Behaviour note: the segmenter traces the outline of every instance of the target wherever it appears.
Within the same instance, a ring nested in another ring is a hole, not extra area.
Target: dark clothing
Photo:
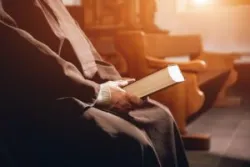
[[[113,111],[106,111],[96,108],[94,104],[99,88],[99,84],[111,80],[116,80],[121,78],[113,66],[104,62],[59,0],[0,0],[0,68],[0,75],[1,79],[0,86],[1,91],[0,126],[1,137],[0,142],[0,165],[19,167],[36,166],[76,166],[143,167],[187,167],[188,165],[180,137],[174,121],[168,110],[160,104],[151,100],[146,101],[144,107],[129,112],[131,116]]]

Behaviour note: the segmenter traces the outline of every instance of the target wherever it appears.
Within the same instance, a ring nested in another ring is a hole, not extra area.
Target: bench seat
[[[197,112],[202,106],[205,100],[204,93],[200,90],[200,86],[205,83],[216,78],[221,74],[228,71],[230,73],[226,79],[215,101],[215,105],[221,105],[226,97],[226,90],[237,80],[237,74],[233,67],[234,60],[238,58],[238,54],[234,53],[215,53],[203,51],[201,37],[198,35],[184,35],[174,36],[166,34],[149,33],[145,33],[142,31],[121,31],[116,34],[114,41],[116,53],[123,56],[127,63],[127,70],[128,68],[127,76],[139,79],[153,72],[172,64],[178,64],[186,80],[184,83],[175,86],[169,89],[158,92],[151,96],[156,100],[159,101],[169,107],[183,135],[187,134],[186,127],[186,121],[189,116]]]

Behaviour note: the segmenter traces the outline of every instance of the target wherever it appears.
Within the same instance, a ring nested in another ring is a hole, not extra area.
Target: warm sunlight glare
[[[199,5],[197,6],[204,5],[208,4],[209,0],[192,0],[194,4],[195,5]]]

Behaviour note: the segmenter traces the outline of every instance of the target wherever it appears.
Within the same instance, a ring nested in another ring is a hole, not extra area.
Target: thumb
[[[120,87],[122,87],[126,86],[131,83],[135,81],[135,79],[131,78],[133,79],[129,79],[121,80],[117,81],[117,85]]]

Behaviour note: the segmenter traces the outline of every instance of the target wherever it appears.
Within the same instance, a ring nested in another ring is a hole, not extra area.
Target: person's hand
[[[132,94],[128,93],[124,90],[121,88],[127,85],[132,82],[134,82],[134,78],[133,80],[126,80],[112,81],[108,83],[110,85],[111,101],[111,108],[113,108],[117,109],[121,111],[128,111],[128,110],[139,106],[142,104],[142,100],[138,97]]]
[[[123,80],[113,81],[109,81],[103,84],[101,84],[101,89],[105,90],[106,94],[107,92],[109,93],[109,97],[106,97],[106,103],[109,107],[109,108],[118,110],[119,111],[129,111],[129,110],[139,106],[142,105],[142,100],[138,97],[132,94],[127,93],[126,91],[121,88],[136,80],[132,79],[128,79],[130,80]]]

